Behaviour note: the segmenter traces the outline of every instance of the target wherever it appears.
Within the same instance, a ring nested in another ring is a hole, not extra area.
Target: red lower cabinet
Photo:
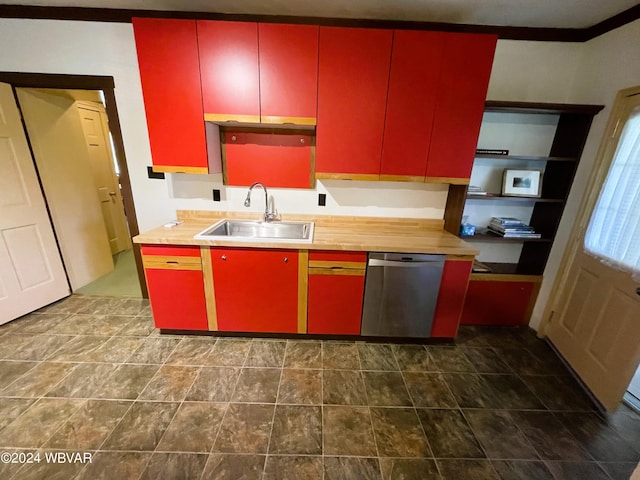
[[[183,247],[149,246],[144,245],[142,249],[144,268],[154,322],[157,328],[183,330],[208,330],[207,314],[202,267],[199,247]]]
[[[211,248],[211,258],[218,330],[222,331],[247,332],[298,333],[298,250],[243,248]]]
[[[461,324],[466,325],[481,325],[514,326],[527,325],[529,317],[539,289],[541,277],[533,281],[500,281],[499,276],[495,276],[496,280],[480,280],[472,279],[469,283],[469,287],[465,301]]]
[[[460,321],[472,265],[472,261],[462,260],[446,260],[441,281],[439,293],[431,333],[432,337],[455,338]]]
[[[308,310],[308,333],[315,334],[360,335],[362,307],[364,288],[364,270],[352,270],[320,269],[310,268],[309,273]]]
[[[309,258],[307,326],[309,334],[344,335],[360,335],[367,253],[354,251],[309,251]]]

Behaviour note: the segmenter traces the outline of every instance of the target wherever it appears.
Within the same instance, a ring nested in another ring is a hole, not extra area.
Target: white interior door
[[[108,136],[108,125],[105,111],[102,105],[83,102],[75,102],[77,107],[81,122],[95,183],[101,203],[103,216],[106,226],[112,255],[131,248],[131,244],[118,180],[115,170],[111,148]]]
[[[596,170],[592,176],[591,187],[575,232],[569,259],[556,284],[559,288],[558,296],[553,301],[553,314],[544,332],[604,407],[609,410],[615,409],[622,398],[640,362],[640,218],[640,89],[623,92],[618,96],[605,138],[598,155]]]
[[[115,269],[106,228],[103,218],[101,204],[95,186],[81,124],[74,104],[75,100],[56,91],[18,88],[17,92],[34,155],[58,239],[62,256],[73,292],[110,272]]]
[[[0,84],[0,325],[69,295],[70,291],[47,211],[12,90],[10,85]]]

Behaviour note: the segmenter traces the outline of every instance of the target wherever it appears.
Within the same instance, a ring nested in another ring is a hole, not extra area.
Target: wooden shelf
[[[531,161],[544,162],[553,161],[576,162],[579,160],[574,157],[543,156],[508,155],[486,154],[480,154],[476,153],[475,158],[478,159],[490,159],[495,160],[518,161]]]
[[[548,238],[505,238],[497,235],[487,234],[477,234],[473,236],[461,236],[460,238],[466,241],[498,242],[511,243],[531,242],[544,243],[548,243],[553,241]]]
[[[534,202],[557,203],[564,203],[563,199],[542,198],[536,197],[520,197],[504,196],[496,194],[478,195],[471,194],[467,194],[466,198],[469,200],[499,200],[504,201],[527,202],[529,203]]]
[[[486,279],[488,280],[494,277],[502,277],[503,280],[514,281],[541,281],[543,277],[535,272],[526,272],[519,268],[517,263],[507,263],[487,262],[483,262],[486,266],[490,268],[492,272],[472,272],[473,279],[478,280]]]
[[[487,100],[485,103],[485,111],[493,112],[512,113],[537,114],[575,114],[591,116],[595,115],[604,108],[602,105],[576,104],[546,103],[525,102],[503,101],[497,101]]]

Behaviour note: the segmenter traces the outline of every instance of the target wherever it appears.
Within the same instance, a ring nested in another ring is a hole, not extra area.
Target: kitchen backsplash
[[[293,213],[349,215],[387,217],[443,219],[449,185],[402,182],[354,182],[334,180],[318,180],[315,189],[306,190],[296,189],[268,188],[269,194],[274,197],[276,207],[281,214]],[[249,210],[242,205],[247,192],[247,187],[229,187],[222,185],[222,174],[206,175],[166,174],[170,197],[179,201],[181,206],[187,198],[197,204],[197,209],[236,211],[264,211],[263,192],[254,191],[252,204]],[[220,189],[220,202],[213,202],[213,189]],[[326,206],[319,206],[319,194],[326,194]]]

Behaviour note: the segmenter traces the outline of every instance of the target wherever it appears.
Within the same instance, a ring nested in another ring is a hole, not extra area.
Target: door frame
[[[538,330],[538,337],[546,337],[545,332],[550,323],[555,312],[559,310],[556,305],[560,298],[569,275],[570,269],[578,249],[582,247],[581,239],[587,228],[594,208],[609,170],[617,144],[612,146],[609,140],[615,136],[619,127],[620,117],[624,113],[625,105],[622,99],[640,94],[640,85],[620,90],[616,95],[595,159],[569,238],[543,314]],[[613,147],[614,152],[607,152]]]
[[[102,90],[105,98],[105,108],[113,141],[120,174],[120,182],[129,231],[131,237],[139,234],[139,230],[133,197],[123,140],[114,91],[115,85],[114,78],[110,76],[30,73],[8,72],[0,72],[0,82],[9,84],[14,88],[45,88],[79,90]],[[144,273],[140,248],[138,244],[133,243],[133,251],[141,290],[143,298],[148,298],[148,293]]]

